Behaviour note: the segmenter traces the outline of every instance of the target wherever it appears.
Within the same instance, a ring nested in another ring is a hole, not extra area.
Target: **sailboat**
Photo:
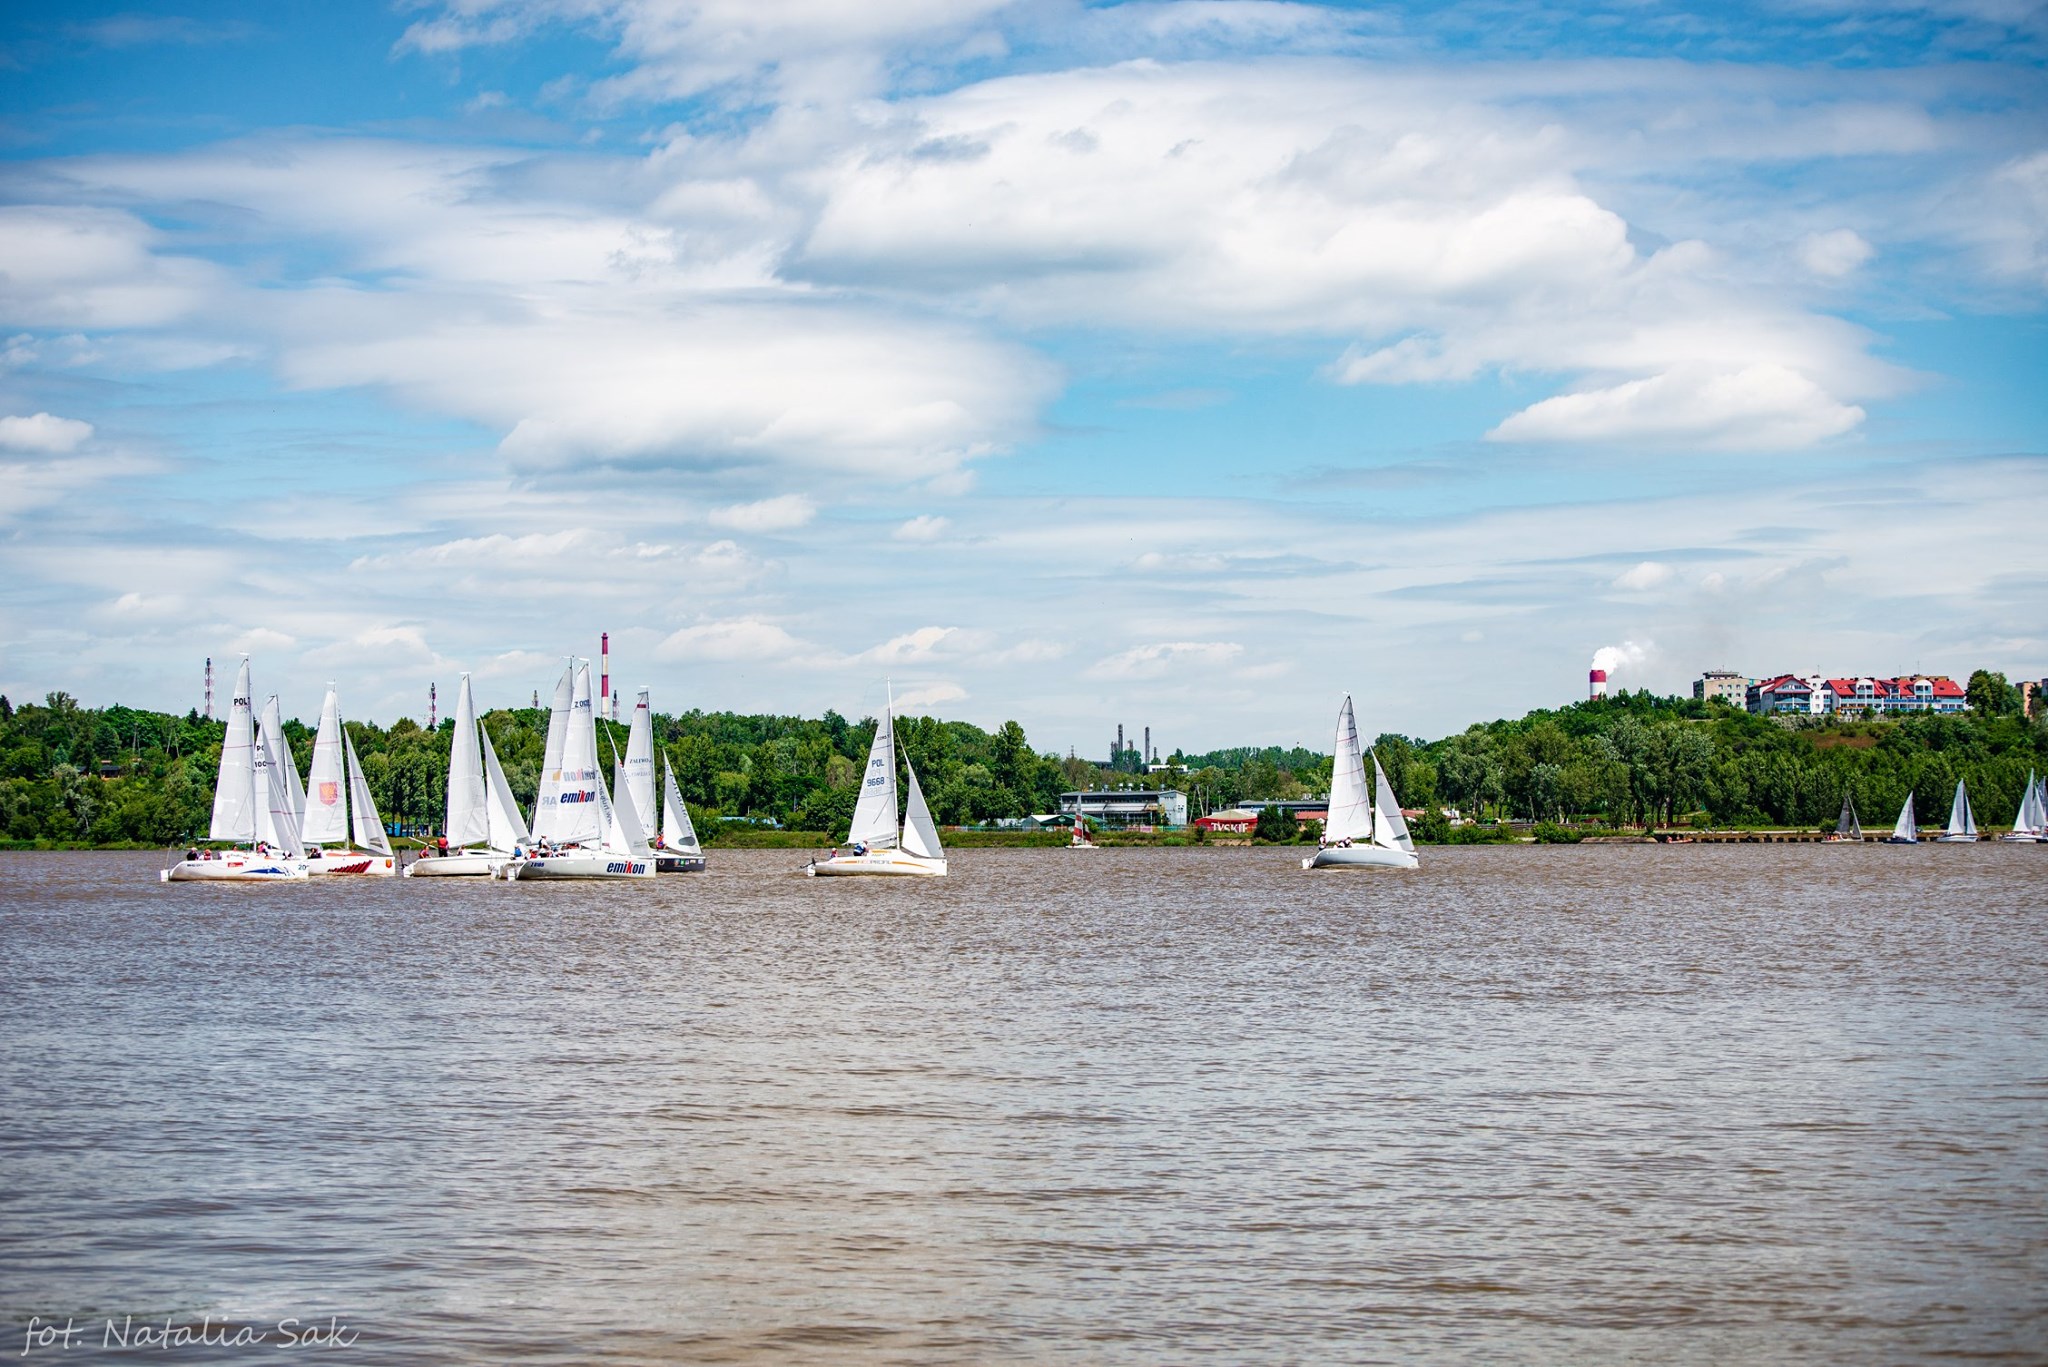
[[[1079,800],[1077,796],[1076,811],[1068,848],[1092,850],[1102,848],[1089,837],[1086,819],[1080,810]]]
[[[1953,800],[1950,815],[1945,833],[1936,838],[1936,843],[1973,843],[1979,839],[1964,782],[1959,779]]]
[[[706,860],[687,808],[674,778],[672,766],[664,754],[664,776],[660,832],[655,848],[657,873],[699,872],[706,868]]]
[[[1826,838],[1827,843],[1861,843],[1863,839],[1861,828],[1854,808],[1852,795],[1845,792],[1844,800],[1835,831]]]
[[[1909,790],[1891,835],[1885,839],[1884,843],[1906,844],[1919,843],[1918,829],[1915,814],[1913,794]]]
[[[277,763],[271,737],[258,730],[253,713],[249,660],[245,655],[239,668],[223,744],[208,840],[249,846],[223,851],[190,851],[182,861],[160,872],[160,881],[241,881],[262,882],[302,880],[309,876],[299,837],[297,815],[284,774],[291,762]],[[281,728],[275,734],[275,746],[284,746]]]
[[[1373,763],[1375,786],[1367,792],[1362,753],[1351,697],[1346,693],[1338,714],[1331,791],[1324,831],[1316,855],[1302,860],[1302,868],[1363,867],[1409,869],[1420,864],[1390,784],[1375,755]]]
[[[561,769],[564,745],[571,711],[577,659],[570,657],[554,691],[544,749],[541,773],[530,825],[536,836],[552,824],[562,781]]]
[[[511,857],[493,867],[493,876],[513,881],[653,878],[655,871],[653,859],[630,803],[615,804],[598,769],[595,726],[588,665],[576,668],[569,719],[565,728],[552,818],[544,808],[533,835],[534,849],[516,846]]]
[[[876,728],[848,838],[849,851],[835,851],[824,861],[813,860],[803,871],[810,876],[946,876],[949,867],[913,767],[905,755],[904,769],[908,779],[908,805],[899,829],[893,724],[893,697],[892,693]]]
[[[301,835],[307,843],[308,870],[315,875],[360,875],[390,877],[396,873],[396,862],[351,742],[340,720],[337,691],[330,684],[325,698],[311,762],[308,792],[303,796]],[[339,849],[323,849],[327,842],[339,842]]]
[[[2041,843],[2048,840],[2048,799],[2044,799],[2044,786],[2037,778],[2034,772],[2030,770],[2028,782],[2011,830],[1999,839],[2004,842],[2021,843]]]
[[[462,674],[451,748],[444,830],[447,849],[409,864],[404,871],[405,876],[488,876],[493,865],[509,859],[512,851],[530,838],[527,825],[513,799],[487,732],[476,716],[469,674]]]

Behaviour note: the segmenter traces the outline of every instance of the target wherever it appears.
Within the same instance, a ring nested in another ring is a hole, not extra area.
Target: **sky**
[[[522,705],[610,631],[614,684],[657,708],[873,715],[882,704],[991,726],[1015,717],[1039,748],[1103,756],[1118,723],[1172,748],[1327,742],[1341,694],[1355,694],[1364,730],[1431,736],[1579,698],[1596,657],[1621,686],[1683,692],[1701,671],[2048,675],[2048,7],[2030,0],[1743,0],[1325,5],[1266,0],[416,0],[392,5],[16,5],[0,13],[0,693],[184,710],[243,653],[289,715],[312,716],[330,679],[350,716],[390,723],[470,675],[480,706]]]

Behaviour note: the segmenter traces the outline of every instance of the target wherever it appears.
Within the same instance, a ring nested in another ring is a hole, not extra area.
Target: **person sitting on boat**
[[[865,841],[857,840],[852,842],[851,846],[852,852],[855,856],[865,856],[868,852],[868,848]]]
[[[195,862],[200,859],[200,855],[196,847],[188,848],[185,858],[186,862]]]
[[[267,841],[258,841],[255,847],[255,853],[260,856],[268,857],[269,849]]]

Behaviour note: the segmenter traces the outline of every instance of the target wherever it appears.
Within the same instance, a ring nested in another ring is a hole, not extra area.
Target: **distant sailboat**
[[[1090,837],[1085,817],[1080,810],[1080,801],[1077,795],[1075,818],[1067,848],[1092,850],[1101,848]]]
[[[675,781],[672,766],[664,755],[664,775],[660,832],[655,849],[657,873],[699,872],[706,868],[706,859],[686,805]]]
[[[1915,814],[1913,794],[1909,791],[1903,804],[1892,834],[1883,842],[1902,844],[1919,843],[1918,829]]]
[[[326,695],[312,757],[308,790],[304,798],[302,836],[308,843],[308,869],[316,875],[359,875],[388,877],[396,874],[395,858],[349,738],[339,716],[338,695],[331,684]],[[322,847],[329,842],[338,842],[341,848],[330,850]]]
[[[288,748],[280,765],[270,739],[256,728],[253,712],[249,660],[244,656],[238,674],[223,742],[208,840],[249,847],[221,851],[189,852],[186,859],[160,872],[160,881],[227,881],[264,882],[302,880],[309,876],[299,837],[297,814],[284,772],[292,769]],[[274,738],[277,748],[284,748],[281,727]]]
[[[1862,843],[1863,835],[1854,807],[1852,796],[1845,792],[1843,804],[1835,831],[1826,838],[1828,842],[1847,842]]]
[[[1374,756],[1375,787],[1368,791],[1352,700],[1347,693],[1341,705],[1337,721],[1330,799],[1317,854],[1301,861],[1303,869],[1356,867],[1409,869],[1420,866],[1409,832],[1382,767]]]
[[[904,768],[908,782],[908,804],[899,830],[893,730],[893,696],[878,722],[848,838],[849,851],[834,851],[827,859],[807,865],[804,872],[812,876],[885,875],[894,876],[946,876],[949,867],[913,767],[905,755]]]
[[[2000,837],[2001,841],[2016,843],[2040,843],[2048,840],[2048,798],[2044,798],[2044,786],[2031,770],[2027,785],[2010,832]]]
[[[511,881],[653,878],[655,864],[630,803],[615,804],[599,771],[589,669],[584,664],[576,669],[569,720],[564,733],[552,820],[536,824],[533,852],[518,847],[509,859],[493,868],[493,874]]]
[[[1946,830],[1942,836],[1938,837],[1936,843],[1975,843],[1979,838],[1964,782],[1959,780],[1956,789]]]
[[[476,716],[469,674],[462,674],[451,746],[444,828],[447,850],[412,862],[404,869],[405,876],[489,876],[493,865],[506,861],[521,842],[530,839],[525,821],[514,802],[486,730]]]

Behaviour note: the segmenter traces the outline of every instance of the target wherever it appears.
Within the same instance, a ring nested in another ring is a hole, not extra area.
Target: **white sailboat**
[[[1979,839],[1964,782],[1959,779],[1952,803],[1951,812],[1945,833],[1936,838],[1936,843],[1973,843]]]
[[[893,699],[891,695],[876,728],[848,838],[848,851],[835,850],[823,861],[814,860],[803,870],[810,876],[946,876],[948,868],[935,826],[908,757],[903,758],[908,782],[908,806],[899,829],[893,729]]]
[[[664,755],[664,777],[660,832],[655,849],[657,871],[663,873],[699,872],[706,868],[706,859],[686,805],[674,778],[672,766]]]
[[[562,777],[561,772],[565,739],[570,716],[577,660],[571,656],[554,691],[544,749],[544,754],[531,825],[534,834],[539,835],[553,824]]]
[[[509,859],[513,850],[530,838],[525,821],[514,802],[486,730],[475,713],[469,674],[462,674],[451,747],[444,832],[447,848],[407,865],[404,876],[488,876],[493,865]]]
[[[396,874],[396,860],[339,714],[338,696],[331,683],[325,698],[313,752],[308,787],[302,806],[302,835],[307,844],[308,871],[317,875],[354,875],[388,877]],[[323,848],[333,842],[340,848]]]
[[[284,773],[291,763],[278,764],[267,737],[258,731],[253,715],[249,661],[245,656],[239,669],[223,744],[208,840],[249,846],[221,851],[189,851],[182,861],[160,872],[160,881],[259,882],[302,880],[308,877],[290,791]],[[282,746],[281,728],[276,739]]]
[[[1352,700],[1347,693],[1341,705],[1337,721],[1330,801],[1317,855],[1302,860],[1302,869],[1368,867],[1409,869],[1420,865],[1409,833],[1382,767],[1374,756],[1375,787],[1368,792]]]
[[[2030,770],[2028,782],[2011,830],[1999,839],[2004,842],[2017,843],[2041,843],[2048,839],[2048,800],[2044,800],[2043,785]]]
[[[1885,839],[1885,843],[1906,844],[1919,843],[1918,829],[1915,813],[1913,794],[1909,791],[1903,804],[1891,835]]]
[[[563,736],[560,773],[551,820],[544,809],[533,833],[533,850],[517,847],[510,858],[494,866],[492,875],[511,881],[653,878],[655,871],[653,857],[630,803],[614,804],[598,768],[596,735],[588,666],[576,668],[569,720]]]
[[[1845,792],[1844,800],[1835,831],[1826,837],[1826,843],[1862,843],[1863,835],[1854,807],[1852,795]]]

